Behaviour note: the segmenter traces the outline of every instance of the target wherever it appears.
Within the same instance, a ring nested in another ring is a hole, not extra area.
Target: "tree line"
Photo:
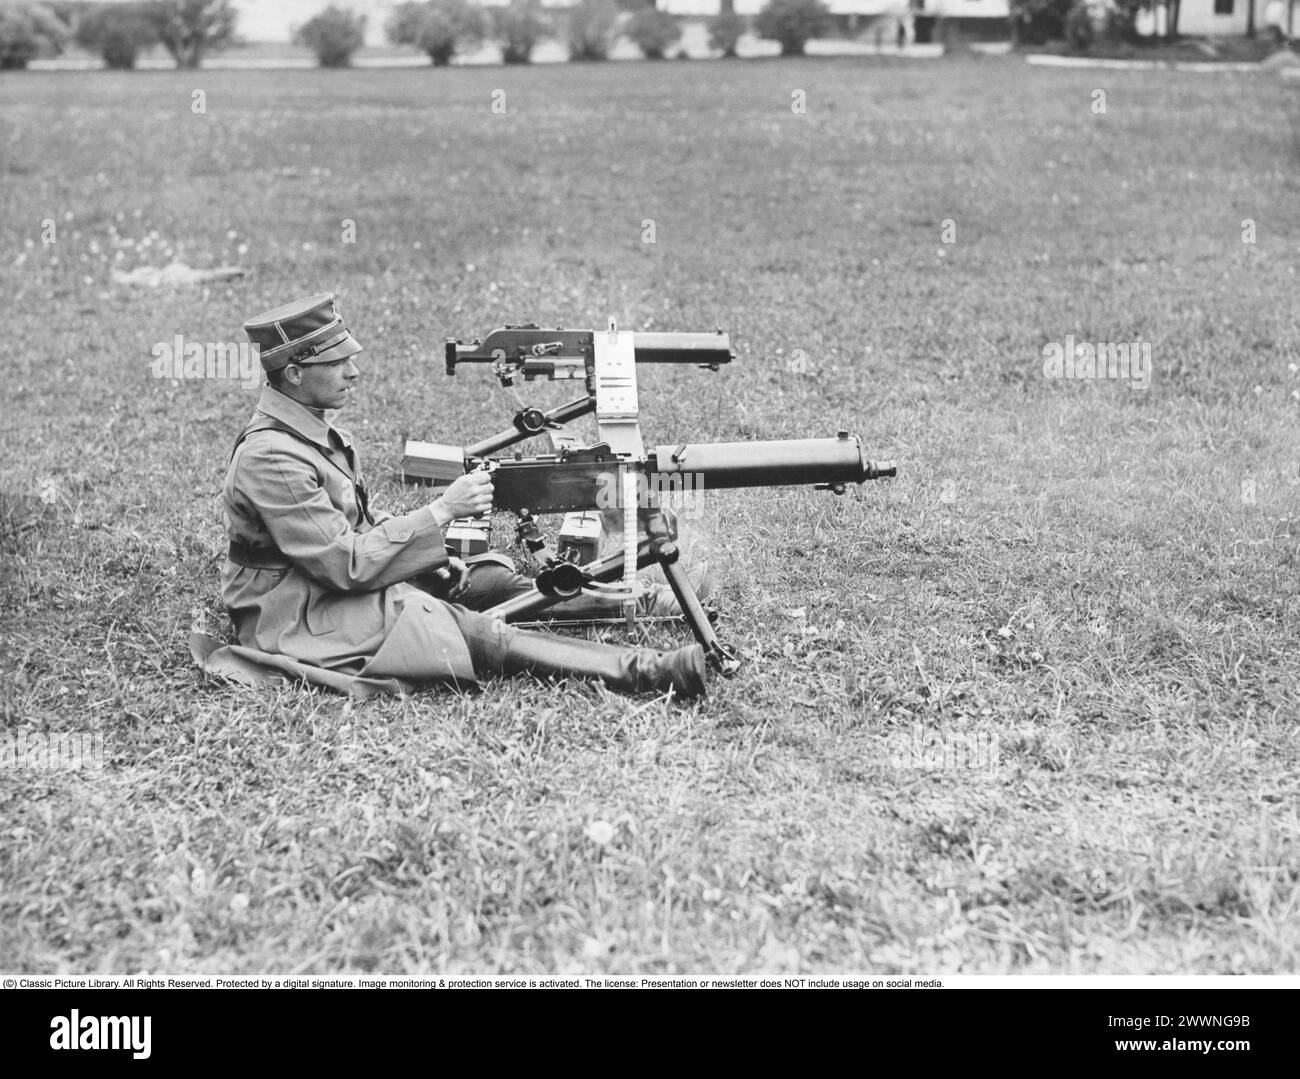
[[[450,64],[457,55],[494,41],[506,64],[528,63],[540,42],[556,37],[567,44],[570,61],[606,60],[620,37],[631,41],[647,59],[664,59],[677,46],[683,32],[679,21],[653,4],[628,11],[614,0],[585,0],[561,10],[543,8],[539,0],[516,0],[490,9],[468,0],[425,0],[398,4],[385,24],[386,38],[393,44],[411,46],[428,55],[434,67]],[[161,44],[182,68],[197,68],[204,56],[237,43],[238,14],[230,0],[138,0],[109,4],[70,0],[49,0],[0,6],[0,69],[23,69],[34,59],[59,55],[71,42],[100,57],[110,69],[132,69],[142,53]],[[808,41],[829,33],[834,22],[823,0],[772,0],[752,19],[736,14],[727,0],[721,12],[708,21],[710,46],[725,57],[735,57],[738,41],[747,31],[780,44],[782,55],[802,55]],[[347,67],[365,42],[366,16],[332,3],[295,30],[294,42],[309,48],[323,67]]]
[[[122,4],[87,3],[82,0],[52,0],[48,2],[7,4],[0,8],[0,69],[24,69],[33,59],[57,55],[72,41],[102,57],[110,67],[132,67],[140,51],[160,44],[171,54],[179,68],[197,68],[204,54],[234,42],[237,14],[229,0],[144,0]]]

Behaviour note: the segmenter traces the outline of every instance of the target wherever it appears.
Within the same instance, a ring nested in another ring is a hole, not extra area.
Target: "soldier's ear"
[[[290,363],[283,369],[285,381],[295,386],[301,386],[303,379],[303,371],[301,365]]]

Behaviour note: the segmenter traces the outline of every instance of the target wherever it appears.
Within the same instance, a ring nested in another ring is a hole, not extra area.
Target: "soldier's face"
[[[351,356],[344,359],[331,362],[301,365],[298,369],[301,373],[300,380],[296,383],[294,397],[307,407],[319,409],[341,409],[348,403],[360,373]]]

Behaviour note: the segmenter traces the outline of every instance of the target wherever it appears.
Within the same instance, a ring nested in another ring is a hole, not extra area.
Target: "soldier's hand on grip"
[[[452,482],[439,499],[454,518],[473,517],[485,515],[493,511],[493,489],[490,472],[476,469]]]

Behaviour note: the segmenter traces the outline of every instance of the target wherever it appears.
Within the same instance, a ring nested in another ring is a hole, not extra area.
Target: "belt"
[[[254,547],[239,541],[230,541],[228,557],[231,561],[246,568],[263,569],[292,569],[292,563],[288,561],[280,550],[274,546]]]

